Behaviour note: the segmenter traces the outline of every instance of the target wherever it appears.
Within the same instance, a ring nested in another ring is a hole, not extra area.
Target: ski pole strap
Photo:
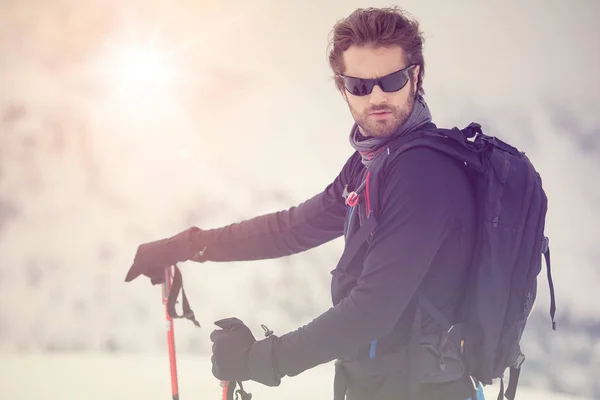
[[[546,251],[543,253],[545,258],[547,270],[547,276],[549,287],[551,301],[550,306],[550,313],[552,324],[552,330],[556,330],[555,314],[556,310],[555,294],[553,281],[551,272],[550,249],[547,243],[544,245],[547,246]]]
[[[167,304],[167,309],[168,313],[171,318],[185,318],[191,320],[198,328],[200,325],[196,319],[194,313],[191,309],[183,286],[181,273],[176,263],[174,266],[174,274],[171,289],[168,295]],[[183,314],[178,316],[175,307],[180,290],[182,294],[182,308]]]
[[[241,381],[226,381],[222,383],[224,388],[223,393],[223,400],[252,400],[252,395],[244,390],[243,385]],[[240,388],[236,390],[236,383]]]

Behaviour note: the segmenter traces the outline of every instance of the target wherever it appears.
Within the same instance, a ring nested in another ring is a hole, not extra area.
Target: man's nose
[[[373,88],[372,92],[371,92],[369,100],[372,105],[382,104],[387,102],[387,94],[381,89],[379,85],[375,85]]]

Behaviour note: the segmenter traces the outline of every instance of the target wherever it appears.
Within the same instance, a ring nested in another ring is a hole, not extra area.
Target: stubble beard
[[[407,103],[402,107],[382,106],[370,108],[362,114],[350,106],[351,113],[355,121],[359,127],[362,135],[368,137],[388,137],[394,134],[407,120],[413,110],[415,99],[415,95],[413,87],[411,85],[411,92],[408,97]],[[388,111],[392,113],[392,117],[378,120],[368,114],[378,111]]]

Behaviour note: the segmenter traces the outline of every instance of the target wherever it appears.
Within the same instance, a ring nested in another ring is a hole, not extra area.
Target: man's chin
[[[381,126],[369,129],[367,127],[367,131],[363,133],[364,136],[373,137],[387,137],[391,136],[395,133],[398,128],[395,123],[393,126],[386,124],[386,126]]]

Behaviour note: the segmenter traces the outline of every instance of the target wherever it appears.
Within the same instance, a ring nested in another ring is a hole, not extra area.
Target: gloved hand
[[[278,337],[272,335],[258,342],[248,327],[238,318],[228,318],[214,322],[221,329],[212,331],[210,338],[213,343],[212,350],[213,354],[211,358],[213,375],[219,380],[228,381],[241,381],[252,380],[268,386],[278,386],[281,381],[281,376],[277,370],[274,355],[274,346]]]
[[[152,285],[160,284],[164,282],[164,269],[178,262],[182,262],[190,260],[203,262],[203,252],[206,248],[206,238],[203,230],[196,227],[192,227],[172,237],[143,244],[138,247],[133,264],[127,274],[125,281],[129,282],[136,278],[142,274],[150,278]]]

